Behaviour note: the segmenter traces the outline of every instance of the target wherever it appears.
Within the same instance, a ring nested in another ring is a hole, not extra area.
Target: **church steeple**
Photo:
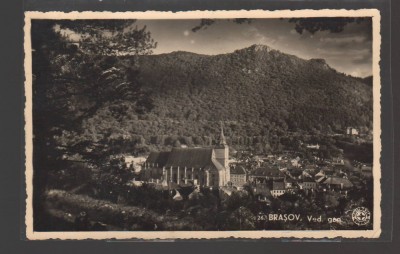
[[[223,130],[222,120],[220,123],[221,130],[219,142],[219,145],[224,146],[226,146],[227,145]]]
[[[213,156],[223,167],[224,168],[219,170],[219,181],[220,186],[225,186],[230,180],[229,159],[229,147],[227,144],[226,139],[224,133],[222,120],[220,123],[220,128],[221,130],[219,139],[216,143],[216,145],[213,149]]]

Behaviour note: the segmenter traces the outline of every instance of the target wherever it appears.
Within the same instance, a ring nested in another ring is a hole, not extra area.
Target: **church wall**
[[[197,184],[204,186],[211,186],[216,187],[225,186],[228,181],[226,178],[226,170],[221,170],[219,171],[215,168],[210,169],[209,171],[197,169],[187,168],[186,171],[186,179],[190,181],[197,180]],[[171,182],[178,183],[178,167],[173,167],[171,172],[171,168],[167,168],[147,167],[144,171],[144,180],[149,181],[150,179],[157,180],[155,179],[162,180],[166,180],[167,182]],[[184,168],[179,168],[179,178],[181,182],[185,182],[185,172]],[[207,173],[210,179],[207,182]]]
[[[226,169],[228,165],[229,153],[229,148],[227,147],[223,148],[214,148],[215,159],[216,158]]]
[[[226,146],[222,148],[214,148],[214,158],[225,167],[225,170],[220,172],[219,177],[220,178],[219,182],[219,186],[225,186],[230,179],[229,167],[228,163],[229,155],[229,150],[228,146]]]

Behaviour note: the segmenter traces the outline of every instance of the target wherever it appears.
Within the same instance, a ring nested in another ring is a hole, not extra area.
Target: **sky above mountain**
[[[154,50],[154,54],[161,54],[176,51],[185,51],[209,55],[224,54],[256,44],[264,44],[288,54],[292,54],[305,59],[318,58],[324,58],[327,63],[338,71],[358,77],[364,77],[372,75],[372,29],[370,23],[366,22],[347,24],[342,32],[336,33],[325,31],[319,31],[313,34],[306,31],[301,34],[296,32],[294,23],[290,23],[287,19],[257,19],[249,23],[238,24],[227,20],[220,20],[211,25],[197,31],[193,33],[192,29],[200,24],[200,20],[139,20],[134,24],[139,27],[146,26],[151,33],[154,40],[158,42],[158,47]]]

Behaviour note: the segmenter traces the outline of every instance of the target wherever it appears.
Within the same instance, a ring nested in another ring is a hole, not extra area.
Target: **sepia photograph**
[[[142,12],[111,13],[81,12],[25,12],[25,75],[26,193],[26,226],[28,239],[133,239],[276,238],[292,237],[301,238],[374,238],[379,237],[381,216],[380,161],[381,150],[379,53],[380,49],[380,16],[377,10],[300,10],[290,11]]]

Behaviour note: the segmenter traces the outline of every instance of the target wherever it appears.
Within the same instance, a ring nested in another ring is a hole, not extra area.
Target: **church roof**
[[[212,164],[212,148],[173,148],[169,155],[168,159],[165,165],[167,167],[175,167],[200,168],[204,168]]]
[[[159,167],[163,167],[166,163],[168,159],[170,152],[166,151],[167,152],[163,151],[165,152],[151,152],[146,161],[146,163],[158,165]]]
[[[169,152],[151,152],[146,162],[149,166],[164,167],[197,168],[205,169],[216,168],[219,170],[224,170],[225,168],[215,157],[214,151],[212,147],[206,148],[174,148]],[[219,141],[215,147],[216,149],[227,148],[227,145],[223,130],[222,121],[221,124],[221,131]]]
[[[213,156],[213,148],[174,148],[169,152],[151,152],[146,162],[146,163],[153,164],[153,163],[159,167],[176,167],[185,168],[183,167],[191,168],[195,168],[208,169],[215,168],[220,171],[225,169],[223,165]]]

